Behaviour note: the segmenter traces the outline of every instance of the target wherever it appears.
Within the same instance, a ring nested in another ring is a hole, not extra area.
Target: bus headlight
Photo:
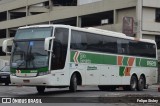
[[[37,76],[41,76],[46,75],[51,73],[48,71],[46,72],[39,72],[38,71]]]

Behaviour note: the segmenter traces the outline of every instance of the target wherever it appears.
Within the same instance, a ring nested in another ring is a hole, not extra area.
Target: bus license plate
[[[23,80],[24,83],[30,83],[30,80]]]

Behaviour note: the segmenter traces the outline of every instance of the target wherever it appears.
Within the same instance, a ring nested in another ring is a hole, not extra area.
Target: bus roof
[[[91,27],[85,28],[76,27],[68,25],[56,24],[45,24],[47,25],[43,24],[45,25],[34,25],[30,26],[20,27],[18,29],[32,28],[39,27],[57,27],[70,28],[75,30],[87,32],[99,34],[110,36],[115,37],[126,39],[135,40],[139,41],[152,43],[156,44],[157,43],[153,40],[149,39],[140,39],[132,37],[126,36],[125,34],[118,32],[111,31],[107,30],[100,29]]]

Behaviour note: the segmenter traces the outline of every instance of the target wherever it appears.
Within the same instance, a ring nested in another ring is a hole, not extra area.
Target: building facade
[[[156,41],[158,45],[158,49],[160,49],[160,0],[0,0],[0,58],[2,59],[9,60],[9,56],[5,56],[7,55],[2,52],[2,44],[3,40],[7,38],[14,37],[16,31],[18,27],[30,25],[41,24],[63,24],[75,26],[80,27],[94,27],[118,32],[122,32],[128,34],[126,35],[138,38],[143,38],[152,39]]]

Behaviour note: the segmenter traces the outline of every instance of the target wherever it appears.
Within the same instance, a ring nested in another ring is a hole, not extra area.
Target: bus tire
[[[45,86],[36,86],[36,88],[39,94],[44,94],[45,88]]]
[[[106,91],[106,87],[101,85],[98,85],[99,90],[104,91]]]
[[[138,81],[137,90],[139,91],[143,91],[145,85],[144,78],[143,76],[140,76],[140,79]]]
[[[73,74],[71,78],[70,83],[69,90],[72,92],[76,92],[77,88],[77,78],[76,74]]]
[[[129,89],[132,91],[135,91],[137,88],[137,78],[134,74],[131,78],[130,83]]]
[[[5,86],[8,86],[9,84],[10,83],[5,83]]]

